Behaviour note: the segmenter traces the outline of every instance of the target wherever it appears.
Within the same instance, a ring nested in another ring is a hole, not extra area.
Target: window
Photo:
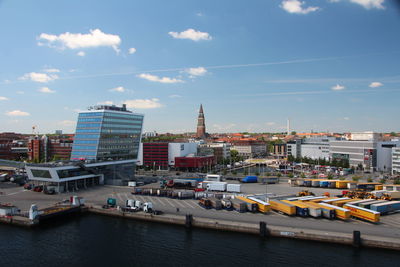
[[[31,169],[32,174],[34,177],[41,178],[47,178],[51,179],[52,178],[50,173],[49,170],[43,170]]]

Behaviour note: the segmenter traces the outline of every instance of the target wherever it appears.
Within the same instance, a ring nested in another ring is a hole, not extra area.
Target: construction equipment
[[[297,196],[301,197],[306,196],[315,196],[315,194],[307,190],[303,190],[303,191],[298,192]]]

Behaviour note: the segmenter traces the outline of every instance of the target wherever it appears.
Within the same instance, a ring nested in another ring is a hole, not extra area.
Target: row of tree
[[[327,160],[323,158],[318,159],[314,159],[306,157],[295,157],[291,155],[288,156],[288,161],[293,162],[301,163],[305,163],[315,165],[321,165],[337,167],[348,168],[350,167],[349,162],[348,160],[344,159],[337,159]]]

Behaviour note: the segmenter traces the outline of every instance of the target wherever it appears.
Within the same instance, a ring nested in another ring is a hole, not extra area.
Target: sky
[[[299,132],[320,131],[341,132],[370,130],[381,132],[400,131],[400,6],[396,0],[251,0],[202,0],[92,1],[0,0],[0,132],[31,133],[34,125],[39,133],[52,133],[58,129],[74,134],[78,112],[98,104],[126,105],[134,112],[145,114],[144,131],[181,133],[195,131],[199,106],[203,103],[207,132],[280,132],[286,130],[286,120],[290,119],[291,129]]]

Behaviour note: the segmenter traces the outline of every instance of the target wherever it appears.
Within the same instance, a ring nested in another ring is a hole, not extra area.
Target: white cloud
[[[77,54],[77,55],[82,57],[86,55],[87,54],[83,51],[79,51]]]
[[[47,68],[49,69],[45,69],[42,71],[49,73],[58,73],[61,71],[59,69],[53,68]]]
[[[186,72],[192,76],[202,76],[206,74],[207,72],[207,70],[203,67],[198,67],[196,68],[190,68],[185,70],[185,72]]]
[[[126,91],[126,89],[124,87],[120,86],[118,87],[116,87],[109,90],[109,91],[114,92],[118,92],[122,93]]]
[[[12,111],[6,112],[6,115],[11,116],[27,116],[31,115],[27,112],[22,111],[18,110],[16,110]]]
[[[58,79],[58,76],[54,74],[49,75],[45,73],[41,73],[31,72],[32,73],[27,73],[23,75],[23,76],[18,79],[23,80],[29,80],[37,82],[44,83]]]
[[[153,99],[139,99],[127,100],[124,102],[127,106],[128,108],[145,109],[150,109],[159,108],[163,106],[159,101],[159,99],[155,98],[151,98]]]
[[[267,122],[266,125],[269,126],[273,126],[277,124],[274,122]]]
[[[302,2],[298,0],[284,0],[283,2],[282,0],[281,8],[288,12],[288,13],[297,14],[308,14],[308,13],[316,11],[320,9],[319,7],[310,6],[308,7],[303,7],[303,4],[305,4],[305,2]]]
[[[38,90],[38,91],[42,93],[55,93],[56,91],[55,90],[51,90],[51,89],[47,87],[43,87]]]
[[[182,96],[181,95],[173,94],[174,95],[170,95],[169,98],[181,98]]]
[[[345,89],[345,86],[344,86],[337,84],[334,86],[330,88],[335,91],[339,91]]]
[[[374,8],[379,9],[385,9],[384,5],[383,7],[384,0],[350,0],[350,2],[361,5],[362,6],[366,9],[370,9]]]
[[[16,93],[21,95],[24,94],[24,91],[17,91]]]
[[[115,103],[112,101],[108,101],[110,100],[106,101],[96,103],[99,105],[112,105]]]
[[[0,101],[4,101],[9,100],[7,97],[0,96]]]
[[[189,39],[194,41],[207,40],[212,40],[212,37],[208,34],[210,33],[197,31],[195,30],[190,28],[182,32],[169,32],[168,34],[172,36],[173,38],[178,39]]]
[[[140,78],[145,79],[149,81],[163,83],[170,83],[168,84],[177,83],[181,83],[184,81],[176,78],[163,77],[162,78],[155,75],[153,75],[144,73],[137,76]]]
[[[56,124],[68,127],[75,126],[76,122],[77,121],[66,120],[64,120],[59,122]]]
[[[136,48],[132,48],[134,47],[130,48],[129,48],[128,52],[129,54],[133,54],[136,53],[137,49],[136,51]]]
[[[45,43],[39,42],[39,45],[47,45],[50,47],[57,47],[63,49],[67,48],[70,49],[77,49],[99,47],[112,47],[118,54],[119,50],[119,46],[121,42],[121,38],[117,35],[103,33],[99,28],[94,30],[90,30],[90,33],[86,34],[78,33],[71,33],[67,32],[59,35],[53,35],[45,33],[40,34],[38,38],[39,41],[45,41]]]
[[[346,120],[350,120],[350,118],[349,117],[345,117],[342,119]]]
[[[384,85],[380,82],[373,82],[368,86],[371,88],[375,88],[383,86]]]

